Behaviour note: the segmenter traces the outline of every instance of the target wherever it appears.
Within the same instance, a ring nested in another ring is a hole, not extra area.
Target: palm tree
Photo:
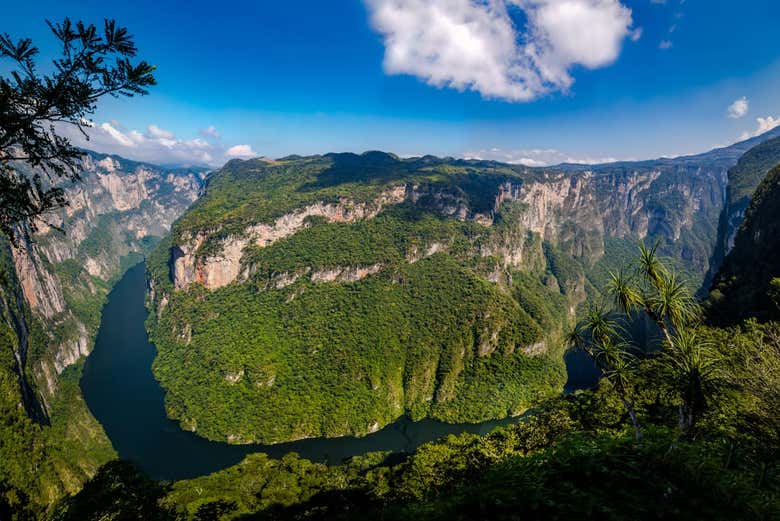
[[[684,432],[690,432],[694,426],[698,417],[707,405],[707,397],[716,386],[718,379],[718,371],[720,359],[716,354],[710,342],[705,339],[693,328],[680,328],[673,337],[671,342],[663,351],[660,359],[663,365],[673,377],[673,384],[680,394],[681,402],[679,408],[679,427]]]
[[[624,340],[623,329],[610,315],[602,309],[591,306],[588,310],[586,317],[570,332],[567,338],[570,343],[581,349],[593,359],[603,379],[609,382],[613,386],[627,413],[634,429],[635,439],[641,440],[642,432],[636,412],[632,392],[632,377],[636,368],[636,358],[631,352],[632,346]]]
[[[667,269],[658,255],[657,251],[659,244],[657,241],[654,246],[649,248],[643,243],[639,244],[638,272],[649,284],[657,288],[662,282],[667,273]]]
[[[664,338],[662,356],[663,364],[672,376],[672,384],[677,390],[681,399],[679,426],[683,432],[689,432],[707,404],[706,397],[714,388],[718,360],[708,343],[696,332],[701,315],[701,309],[684,282],[672,270],[668,269],[657,253],[658,243],[650,248],[641,243],[634,276],[628,276],[622,271],[610,274],[611,279],[607,289],[613,300],[616,310],[628,317],[643,312],[658,326]],[[600,356],[608,360],[603,374],[612,378],[620,395],[626,397],[627,381],[635,361],[623,341],[609,343],[609,338],[625,338],[609,330],[609,320],[597,317],[598,313],[589,312],[585,322],[585,329],[601,333],[593,335],[593,340],[601,352]]]
[[[615,305],[619,311],[630,316],[635,309],[644,307],[644,301],[643,296],[640,290],[635,287],[633,279],[626,276],[622,270],[617,273],[610,272],[610,281],[607,289],[609,294],[613,296]]]
[[[698,320],[699,312],[699,306],[693,298],[684,282],[679,279],[675,273],[669,273],[658,286],[656,294],[649,298],[647,304],[659,321],[671,324],[676,330]]]
[[[648,316],[660,329],[666,342],[671,343],[674,330],[696,321],[700,314],[700,308],[684,282],[673,272],[666,267],[657,253],[657,244],[651,248],[641,244],[636,270],[640,282],[633,277],[628,277],[621,271],[617,273],[610,272],[611,279],[607,289],[613,297],[616,308],[621,312],[629,316],[636,311],[644,311]]]

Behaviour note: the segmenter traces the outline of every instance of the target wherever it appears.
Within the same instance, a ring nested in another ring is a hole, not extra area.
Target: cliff
[[[699,286],[709,267],[729,169],[735,164],[745,144],[697,156],[585,167],[573,165],[539,169],[488,162],[427,157],[406,159],[378,152],[230,162],[208,179],[204,194],[173,227],[170,242],[160,246],[150,264],[156,312],[150,324],[159,352],[153,371],[166,390],[168,414],[205,437],[233,442],[274,441],[321,435],[365,434],[404,414],[417,418],[428,416],[449,421],[477,421],[517,413],[542,397],[558,391],[561,382],[560,333],[589,293],[597,292],[608,270],[618,267],[637,241],[655,242]]]
[[[68,207],[44,216],[34,234],[25,227],[19,227],[13,244],[3,237],[0,244],[3,272],[0,283],[0,326],[3,330],[1,375],[7,384],[2,390],[2,415],[10,431],[2,434],[2,440],[16,440],[23,445],[5,444],[0,455],[4,462],[0,480],[15,485],[23,484],[37,502],[49,503],[64,492],[73,492],[96,471],[98,465],[114,455],[110,443],[82,399],[78,385],[82,361],[91,349],[100,320],[100,310],[111,285],[127,267],[140,260],[159,238],[167,233],[172,222],[196,199],[202,184],[202,173],[198,171],[174,171],[101,154],[87,153],[80,165],[83,182],[65,186]]]
[[[541,171],[505,166],[498,168],[499,174],[490,173],[497,167],[465,162],[458,168],[489,172],[495,187],[478,195],[489,200],[487,207],[470,207],[468,194],[451,192],[446,184],[410,182],[391,184],[374,198],[361,201],[340,197],[331,202],[322,201],[290,210],[267,222],[252,223],[241,229],[220,227],[220,221],[210,222],[202,229],[185,229],[186,220],[177,230],[178,235],[171,257],[172,277],[178,289],[197,281],[212,290],[246,278],[253,267],[241,265],[243,252],[249,246],[266,247],[305,228],[310,217],[321,217],[332,223],[349,222],[373,218],[386,207],[405,203],[433,206],[440,215],[492,226],[503,203],[518,203],[525,208],[513,224],[519,230],[538,234],[543,240],[557,244],[586,265],[592,265],[605,255],[605,238],[661,240],[666,252],[688,264],[699,279],[706,272],[715,231],[713,215],[718,215],[726,170],[721,168],[644,166],[635,168],[609,166],[579,172]],[[502,250],[503,262],[512,264],[513,251]]]
[[[734,240],[734,246],[727,256],[713,283],[707,306],[708,315],[711,322],[723,326],[739,324],[747,318],[754,317],[759,321],[780,320],[780,294],[777,286],[773,286],[773,280],[780,276],[780,181],[780,164],[769,172],[757,188]]]
[[[757,145],[749,150],[741,157],[736,165],[728,171],[728,180],[724,204],[719,221],[718,236],[711,261],[710,271],[706,283],[711,282],[727,255],[734,246],[736,236],[752,198],[754,192],[770,170],[780,162],[780,138],[775,137]]]

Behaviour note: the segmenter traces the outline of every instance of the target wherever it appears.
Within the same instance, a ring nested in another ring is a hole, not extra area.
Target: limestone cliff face
[[[243,232],[220,239],[217,253],[199,256],[199,249],[212,234],[220,235],[219,226],[184,236],[171,249],[171,277],[177,289],[185,288],[195,281],[213,290],[234,282],[245,281],[253,269],[245,263],[244,252],[249,244],[262,248],[294,234],[308,226],[308,217],[321,217],[330,222],[354,222],[375,218],[384,208],[404,203],[434,207],[441,215],[464,221],[472,221],[489,228],[494,226],[502,205],[506,203],[520,203],[524,211],[512,213],[510,226],[516,233],[506,233],[481,246],[483,256],[498,256],[505,266],[521,269],[529,256],[525,250],[526,233],[538,234],[542,240],[562,247],[566,252],[588,264],[594,263],[604,255],[604,240],[610,237],[638,240],[657,239],[669,244],[675,255],[694,265],[697,272],[705,273],[708,265],[710,243],[694,248],[689,246],[685,239],[704,229],[704,241],[715,239],[712,218],[720,209],[725,170],[717,168],[687,168],[660,166],[604,167],[575,171],[533,171],[533,175],[504,182],[489,196],[494,200],[490,211],[478,211],[470,206],[466,198],[433,184],[407,182],[380,191],[372,202],[359,204],[344,197],[337,203],[319,202],[296,209],[269,223],[257,223],[247,227]],[[409,251],[408,258],[413,261],[447,248],[442,244],[430,244],[427,251]]]
[[[769,172],[753,194],[752,200],[745,214],[745,218],[736,235],[733,248],[726,257],[720,270],[714,280],[706,307],[710,322],[722,326],[735,326],[750,318],[765,321],[780,319],[780,302],[776,284],[777,277],[780,273],[780,198],[780,164]]]
[[[734,247],[736,237],[756,189],[772,168],[780,162],[780,136],[759,144],[747,151],[728,172],[728,180],[724,195],[724,205],[720,216],[717,239],[711,261],[710,271],[708,279],[714,276],[726,257]]]
[[[256,160],[230,163],[210,177],[200,200],[175,224],[170,246],[157,250],[151,263],[157,321],[151,327],[160,354],[157,374],[168,395],[169,415],[206,437],[237,442],[290,440],[301,436],[363,434],[367,425],[384,425],[401,414],[457,421],[477,421],[523,408],[505,391],[508,380],[500,376],[503,365],[530,360],[551,370],[547,391],[555,386],[561,332],[575,319],[578,305],[605,285],[608,272],[626,263],[639,241],[660,242],[660,250],[699,282],[708,269],[729,168],[737,161],[737,148],[692,157],[594,166],[568,165],[540,169],[482,161],[424,158],[401,159],[389,154],[375,153],[282,158],[273,164]],[[313,410],[305,415],[307,425],[268,414],[269,403],[290,417],[321,399],[329,407],[339,400],[330,392],[349,387],[348,396],[364,396],[369,405],[359,416]],[[497,408],[464,412],[469,386],[480,386],[479,395],[497,396]],[[209,403],[216,395],[242,404],[216,417]],[[183,379],[169,376],[197,370],[204,387],[194,389]],[[534,387],[538,372],[510,379],[525,389]],[[379,352],[366,355],[365,346],[376,346]],[[488,298],[472,310],[482,291]]]
[[[565,246],[572,255],[592,262],[603,256],[603,240],[604,236],[643,238],[647,236],[652,214],[647,208],[646,201],[655,181],[662,175],[659,171],[635,171],[620,175],[596,172],[588,170],[580,173],[545,173],[541,178],[517,187],[503,186],[496,199],[496,211],[500,203],[514,201],[523,203],[528,208],[515,223],[518,227],[538,234],[547,242]]]
[[[236,280],[242,272],[241,261],[244,249],[251,244],[264,247],[293,234],[307,226],[307,218],[320,217],[330,222],[352,222],[373,218],[386,206],[398,204],[406,199],[406,190],[402,185],[391,190],[381,193],[373,202],[360,204],[346,199],[328,204],[321,202],[298,209],[279,218],[270,224],[260,223],[246,228],[240,236],[230,236],[221,241],[221,250],[218,254],[199,259],[196,254],[208,235],[204,232],[185,239],[183,243],[174,246],[171,253],[172,277],[176,288],[183,288],[194,282],[198,282],[211,289],[222,287]]]
[[[56,392],[58,375],[66,368],[88,354],[91,348],[99,317],[81,316],[69,306],[69,302],[102,302],[110,282],[120,275],[121,259],[135,252],[144,253],[154,238],[167,234],[171,224],[197,197],[202,183],[202,172],[171,171],[114,157],[90,153],[84,159],[81,166],[83,182],[66,187],[68,206],[44,217],[34,235],[20,227],[15,245],[10,246],[22,308],[26,306],[42,328],[47,338],[43,352],[32,361],[25,353],[27,340],[21,337],[20,325],[14,326],[20,339],[20,363],[32,377],[44,403],[49,402]]]

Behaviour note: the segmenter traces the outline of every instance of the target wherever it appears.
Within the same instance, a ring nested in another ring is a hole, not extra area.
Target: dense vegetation
[[[153,483],[124,462],[109,462],[84,489],[43,516],[43,506],[62,491],[43,498],[39,491],[65,474],[77,485],[111,454],[96,455],[66,440],[88,436],[56,418],[78,418],[77,367],[63,373],[60,384],[65,402],[52,404],[51,426],[38,425],[22,413],[14,356],[6,357],[0,388],[7,391],[2,413],[9,431],[0,432],[0,448],[13,464],[0,470],[0,517],[74,519],[493,519],[652,518],[773,519],[779,516],[777,467],[780,425],[780,331],[777,324],[748,320],[728,330],[703,326],[684,280],[659,263],[656,251],[676,256],[668,264],[697,259],[707,246],[713,222],[709,217],[678,229],[686,203],[671,192],[691,171],[662,172],[649,208],[648,237],[667,236],[655,249],[644,249],[644,269],[618,272],[635,253],[632,237],[603,237],[593,231],[565,227],[555,245],[509,226],[523,205],[504,204],[494,215],[494,227],[443,217],[434,197],[384,210],[375,219],[346,224],[310,219],[306,229],[264,248],[249,248],[243,260],[247,280],[210,292],[197,285],[175,293],[168,275],[171,242],[197,231],[214,232],[199,254],[214,255],[220,239],[260,220],[267,222],[299,205],[331,200],[371,201],[377,192],[403,176],[437,187],[477,211],[494,211],[492,194],[499,182],[537,174],[499,165],[429,159],[399,160],[385,154],[367,154],[370,176],[356,173],[354,156],[240,162],[234,171],[212,177],[207,195],[151,256],[148,263],[156,294],[150,326],[161,349],[154,371],[169,387],[169,409],[189,426],[210,437],[243,441],[256,437],[258,428],[282,439],[313,433],[365,432],[398,414],[472,420],[532,408],[518,423],[483,437],[461,434],[424,446],[413,454],[370,454],[329,467],[289,455],[277,461],[259,454],[214,475],[173,483]],[[558,397],[562,376],[559,351],[526,357],[548,333],[562,330],[574,307],[586,294],[590,301],[577,336],[604,376],[598,389]],[[77,301],[90,276],[74,262],[53,266],[59,278],[73,282],[68,304],[86,319],[94,303]],[[317,282],[313,274],[335,268],[364,268],[381,266],[365,278]],[[660,352],[644,353],[624,326],[634,320],[646,322]],[[112,237],[112,216],[99,225],[84,247],[95,253]],[[774,278],[756,290],[767,306],[780,301],[780,281]],[[520,270],[501,264],[501,245],[509,245],[523,257]],[[274,400],[285,401],[272,418],[257,404]],[[323,162],[306,175],[290,165],[298,161]],[[9,329],[3,352],[13,352],[15,337]],[[597,305],[605,295],[620,297],[609,308]],[[39,438],[45,440],[24,460],[22,452]],[[85,461],[76,477],[64,463]],[[766,309],[755,306],[749,314],[765,319]],[[398,162],[414,166],[399,178]],[[44,438],[57,431],[58,441]]]
[[[774,138],[757,145],[744,154],[735,166],[729,170],[728,177],[727,199],[726,204],[731,208],[745,210],[748,206],[756,189],[770,170],[780,162],[780,138]]]
[[[199,252],[200,256],[213,253],[220,240],[228,235],[240,233],[249,225],[261,222],[269,223],[286,213],[309,204],[336,202],[345,197],[354,203],[371,203],[383,189],[410,181],[422,184],[424,190],[445,190],[454,201],[462,200],[478,213],[493,210],[493,197],[499,185],[508,179],[520,180],[522,169],[496,163],[488,167],[484,165],[477,166],[467,161],[447,161],[431,157],[402,160],[393,155],[380,152],[369,152],[359,156],[354,154],[333,154],[303,158],[293,156],[275,161],[259,159],[245,161],[235,160],[229,162],[219,171],[208,178],[205,193],[175,225],[172,234],[176,244],[182,237],[202,231],[211,232]]]
[[[99,466],[116,456],[100,425],[90,414],[81,396],[78,382],[81,371],[80,365],[69,368],[58,379],[59,391],[54,401],[48,405],[45,417],[35,409],[42,406],[36,401],[34,389],[25,387],[35,380],[28,373],[36,356],[46,352],[47,345],[51,340],[38,319],[34,317],[26,305],[19,310],[6,306],[0,309],[0,419],[0,515],[5,508],[15,512],[39,512],[65,493],[72,493],[80,489],[82,483],[95,474]],[[8,242],[0,238],[0,292],[4,301],[16,291],[16,281],[11,261]],[[16,323],[11,314],[19,314],[29,326],[27,352],[30,362],[20,367],[15,354],[20,352],[17,334],[8,324]]]
[[[745,215],[745,219],[736,236],[734,249],[727,256],[721,271],[714,281],[708,304],[711,321],[716,324],[727,325],[736,324],[748,317],[756,317],[761,320],[780,320],[780,299],[771,297],[780,295],[776,281],[780,273],[780,221],[777,216],[780,205],[780,167],[776,167],[766,177],[759,186]]]
[[[174,520],[281,519],[576,519],[773,519],[780,515],[780,481],[777,467],[780,438],[780,324],[760,324],[752,319],[733,329],[712,329],[701,324],[699,309],[688,290],[658,256],[655,248],[642,247],[635,267],[612,274],[605,292],[615,299],[611,309],[592,306],[570,336],[595,359],[604,376],[598,389],[548,399],[512,426],[500,428],[485,437],[463,434],[425,445],[410,455],[369,454],[330,468],[289,455],[277,461],[260,454],[249,456],[241,464],[205,477],[173,483],[153,483],[125,464],[106,465],[84,491],[59,505],[53,518],[63,520],[110,518]],[[655,323],[663,349],[650,354],[640,352],[615,317],[646,315]]]
[[[244,256],[253,274],[248,282],[209,292],[196,285],[188,291],[176,291],[152,328],[159,353],[153,369],[166,390],[169,413],[205,437],[223,440],[277,442],[306,436],[362,434],[386,425],[405,413],[416,420],[428,416],[448,421],[475,422],[519,413],[537,401],[558,392],[565,381],[560,348],[556,346],[554,331],[561,332],[567,315],[568,292],[574,291],[582,274],[577,262],[564,263],[562,253],[543,255],[540,240],[532,234],[518,239],[536,259],[537,268],[527,273],[505,273],[507,289],[485,279],[491,272],[504,271],[497,259],[478,256],[479,249],[511,231],[500,226],[491,232],[478,224],[443,218],[435,213],[406,205],[385,211],[374,219],[353,224],[313,222],[309,227],[266,248],[253,248]],[[341,266],[355,267],[381,265],[381,270],[358,281],[314,282],[315,272]],[[167,259],[157,251],[149,260],[150,273],[167,275]],[[407,260],[408,251],[421,251],[421,259]],[[424,257],[434,244],[443,251]],[[536,343],[539,355],[529,357]]]
[[[411,455],[370,454],[331,468],[290,455],[274,461],[261,454],[249,456],[241,464],[209,476],[173,483],[151,483],[127,465],[115,464],[105,467],[85,490],[59,506],[55,520],[113,519],[176,520],[281,519],[561,519],[682,519],[769,520],[780,515],[780,484],[777,473],[780,384],[780,329],[748,322],[742,329],[723,330],[699,329],[700,337],[711,344],[728,370],[720,374],[719,385],[709,392],[707,406],[692,431],[680,432],[678,421],[679,394],[676,379],[658,356],[640,361],[631,377],[637,416],[643,427],[643,439],[638,442],[611,380],[604,380],[599,389],[551,399],[513,426],[501,428],[484,437],[463,434],[425,445]]]
[[[527,183],[556,184],[548,198],[578,183],[555,173],[494,163],[428,157],[404,159],[380,152],[233,161],[210,176],[203,196],[174,225],[170,242],[164,242],[147,263],[155,292],[150,330],[159,352],[153,371],[165,390],[168,413],[185,427],[213,440],[275,442],[307,436],[365,434],[403,415],[472,422],[515,414],[559,390],[565,378],[560,357],[562,332],[588,294],[596,297],[609,275],[636,245],[633,236],[610,236],[603,228],[619,225],[599,214],[584,216],[564,214],[568,209],[550,209],[546,219],[560,219],[549,243],[527,229],[536,217],[529,205],[506,197]],[[653,187],[645,192],[649,237],[663,237],[659,251],[675,256],[675,267],[687,266],[689,279],[700,282],[715,233],[714,218],[687,216],[688,202],[678,185],[691,182],[695,191],[711,181],[705,176],[691,180],[695,167],[655,169],[643,166]],[[249,227],[269,223],[304,207],[321,203],[342,205],[346,213],[360,206],[371,218],[308,217],[305,227],[288,230],[280,239],[261,244],[250,243],[241,251],[238,281],[209,290],[196,283],[174,290],[170,267],[188,251],[199,274],[199,263],[219,262],[225,243],[244,238]],[[612,190],[641,183],[635,166],[614,166],[597,173],[589,190]],[[404,202],[386,203],[391,190],[401,190]],[[682,246],[672,239],[682,233]]]
[[[704,282],[709,286],[704,289],[708,290],[715,276],[722,265],[734,239],[755,191],[770,170],[780,162],[780,138],[776,137],[759,144],[747,151],[728,172],[728,180],[725,203],[720,218],[718,226],[718,238],[711,260],[710,272]]]
[[[117,456],[102,427],[90,413],[79,388],[83,359],[63,368],[94,340],[100,321],[100,313],[110,288],[126,269],[138,263],[155,246],[158,239],[150,235],[139,238],[133,224],[143,220],[145,212],[160,220],[159,210],[171,212],[189,203],[189,193],[174,190],[176,180],[163,173],[146,179],[146,190],[159,198],[142,202],[140,207],[116,212],[112,195],[102,184],[96,164],[108,156],[88,152],[83,167],[94,175],[77,187],[80,206],[50,217],[61,224],[67,233],[55,231],[30,235],[29,242],[23,240],[17,255],[26,251],[29,271],[25,273],[29,291],[36,292],[38,309],[33,309],[28,303],[15,267],[10,241],[0,234],[0,518],[5,521],[4,506],[18,512],[25,503],[31,512],[40,512],[65,495],[77,491],[102,465]],[[147,172],[160,172],[151,166],[114,158],[115,176],[125,176],[142,166]],[[156,222],[145,225],[147,230],[160,231],[164,224]],[[63,309],[53,305],[60,293],[64,302]],[[47,306],[52,310],[48,317],[42,309]]]

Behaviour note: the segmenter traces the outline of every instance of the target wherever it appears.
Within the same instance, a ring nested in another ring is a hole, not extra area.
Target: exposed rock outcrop
[[[33,374],[45,404],[56,394],[58,374],[90,352],[95,332],[69,306],[66,295],[82,300],[101,300],[105,295],[105,286],[99,287],[93,282],[93,277],[107,283],[119,275],[121,258],[133,252],[144,252],[148,238],[165,236],[172,222],[196,199],[202,183],[201,171],[174,172],[109,156],[89,153],[82,161],[82,182],[65,186],[69,205],[46,216],[34,234],[20,227],[16,243],[11,249],[17,280],[24,302],[43,327],[48,339],[43,353],[34,360],[20,359],[28,365],[28,371]],[[63,339],[61,331],[68,332]]]
[[[703,223],[715,234],[710,215],[719,212],[725,172],[721,167],[686,169],[664,165],[645,165],[634,167],[607,167],[569,171],[546,171],[502,183],[493,195],[492,211],[475,211],[463,195],[433,183],[406,183],[382,191],[370,203],[357,203],[346,198],[334,203],[319,202],[296,209],[269,223],[253,224],[240,233],[220,239],[216,253],[200,254],[201,247],[211,236],[220,234],[220,229],[203,230],[180,238],[171,250],[171,276],[177,289],[185,288],[195,281],[213,290],[234,282],[246,280],[252,269],[243,262],[246,246],[266,247],[307,227],[310,217],[324,218],[328,222],[354,222],[370,219],[389,206],[407,203],[433,208],[442,215],[491,227],[503,204],[514,203],[523,205],[523,211],[513,213],[511,225],[515,234],[504,233],[501,241],[482,246],[483,255],[500,257],[505,265],[518,269],[525,263],[524,246],[528,233],[536,233],[545,241],[559,245],[568,253],[591,264],[604,255],[604,240],[609,237],[640,239],[649,238],[660,239],[671,245],[679,242],[683,234],[690,234]],[[710,251],[681,248],[677,254],[706,272]],[[447,245],[433,242],[427,251],[409,251],[407,258],[412,262],[431,255]]]
[[[330,222],[344,222],[349,223],[372,218],[388,206],[403,203],[407,198],[407,189],[402,185],[382,193],[370,203],[357,203],[343,198],[339,203],[316,203],[284,215],[270,224],[260,223],[247,228],[240,236],[232,236],[222,240],[220,254],[208,256],[202,259],[198,257],[198,250],[207,238],[207,234],[202,232],[174,246],[172,250],[172,277],[176,288],[183,288],[194,282],[198,282],[210,289],[222,287],[240,278],[242,271],[241,261],[244,249],[250,244],[265,247],[279,240],[292,235],[307,226],[307,219],[313,217],[323,218]]]

